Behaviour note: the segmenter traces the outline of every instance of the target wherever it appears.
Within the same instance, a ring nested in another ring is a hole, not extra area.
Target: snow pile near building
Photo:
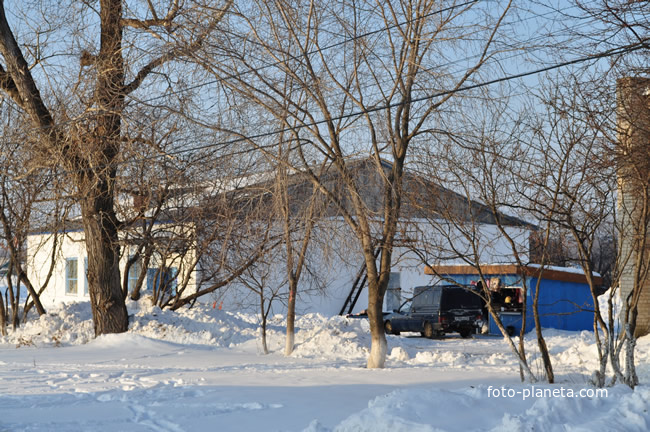
[[[94,338],[94,332],[90,304],[86,303],[73,303],[63,306],[52,308],[44,315],[39,318],[31,318],[14,332],[10,330],[8,335],[0,338],[0,344],[13,344],[17,347],[24,346],[62,346],[86,344]]]
[[[368,321],[364,319],[350,319],[339,316],[327,318],[317,314],[310,314],[297,320],[296,348],[293,355],[297,357],[332,359],[364,360],[368,357],[370,342],[370,331]]]
[[[220,310],[205,304],[197,304],[191,308],[182,308],[176,311],[162,310],[145,298],[137,302],[129,301],[127,305],[130,317],[129,333],[152,339],[179,344],[245,350],[260,353],[260,324],[258,315]],[[498,366],[506,370],[517,370],[516,361],[504,339],[496,337],[471,339],[462,339],[454,334],[440,340],[421,339],[417,334],[406,333],[401,336],[387,336],[388,348],[387,365],[397,367],[434,365],[450,369],[474,367]],[[356,364],[366,362],[371,342],[369,324],[366,319],[351,319],[339,316],[327,317],[317,314],[306,314],[297,318],[294,357]],[[88,302],[66,304],[49,310],[47,315],[28,321],[16,331],[0,339],[0,344],[36,347],[82,345],[94,339],[90,306]],[[592,331],[574,332],[547,329],[543,331],[557,373],[578,374],[588,377],[598,366],[596,347]],[[285,317],[279,316],[270,317],[267,323],[267,344],[272,353],[283,353],[286,329]],[[526,348],[531,368],[538,371],[543,370],[535,336],[533,331],[526,336]],[[646,349],[646,337],[639,341],[637,358],[642,371],[646,361],[650,364],[650,350]]]
[[[197,304],[191,308],[182,308],[176,311],[164,310],[152,305],[147,298],[137,302],[129,301],[127,305],[130,319],[128,332],[149,338],[186,345],[202,345],[225,348],[245,348],[258,345],[260,338],[260,318],[252,314],[222,311],[205,304]],[[368,320],[352,320],[342,317],[327,317],[317,314],[307,314],[296,319],[296,348],[293,356],[307,358],[350,359],[366,359],[370,342]],[[0,339],[0,344],[12,344],[18,346],[64,346],[85,344],[95,339],[89,302],[64,304],[51,309],[42,317],[29,320],[16,331]],[[269,318],[267,325],[267,338],[270,351],[280,351],[284,349],[286,321],[282,315]]]
[[[259,336],[257,321],[255,316],[251,315],[227,312],[216,309],[204,304],[197,304],[191,308],[182,308],[176,311],[162,310],[156,306],[152,306],[148,298],[144,298],[137,302],[129,301],[127,305],[130,316],[129,332],[135,333],[152,338],[159,339],[180,344],[197,345],[205,345],[221,347],[234,347],[247,342]]]

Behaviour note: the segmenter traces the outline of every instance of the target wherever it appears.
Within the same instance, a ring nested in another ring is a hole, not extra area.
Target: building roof
[[[200,219],[210,219],[211,215],[230,213],[234,217],[263,209],[261,214],[269,214],[273,212],[271,204],[273,187],[277,175],[269,172],[253,173],[246,179],[240,179],[226,188],[206,184],[178,186],[169,190],[165,196],[168,201],[168,208],[163,207],[155,218],[155,223],[187,222]],[[487,205],[471,199],[407,170],[404,175],[403,187],[406,192],[402,204],[401,217],[406,220],[419,219],[455,219],[459,222],[472,221],[485,224],[495,224],[498,218],[504,226],[516,226],[535,229],[535,226],[518,218],[501,213],[495,214]],[[384,183],[381,176],[388,175],[393,166],[390,161],[380,160],[383,173],[378,172],[374,158],[367,157],[348,161],[348,168],[356,177],[358,189],[369,211],[381,218],[384,193]],[[304,173],[294,168],[288,175],[288,187],[292,212],[297,213],[309,202],[313,189],[310,178]],[[345,206],[349,204],[340,172],[329,165],[320,178]],[[130,191],[134,213],[144,210],[144,216],[135,223],[151,222],[151,210],[160,203],[156,193],[149,197]],[[74,218],[52,225],[35,229],[30,234],[83,231],[81,218]],[[338,216],[337,207],[328,205],[323,195],[324,216]],[[315,171],[320,168],[309,167]],[[123,201],[122,206],[128,205]]]
[[[405,192],[402,202],[401,215],[403,219],[453,219],[459,222],[474,221],[478,223],[496,224],[498,218],[503,226],[515,226],[536,229],[536,226],[516,217],[499,212],[495,214],[489,206],[453,191],[429,180],[418,174],[407,169],[404,174],[403,188]],[[368,157],[348,161],[348,169],[355,174],[358,189],[369,211],[373,212],[380,216],[383,210],[384,184],[381,176],[387,176],[392,168],[392,163],[382,159],[380,162],[383,173],[378,172],[375,159]],[[295,169],[289,176],[289,188],[293,202],[306,203],[312,192],[310,179],[303,173]],[[332,191],[338,194],[342,203],[347,204],[344,185],[339,170],[329,166],[320,179]],[[264,188],[269,189],[274,176],[269,176],[267,180],[246,186],[248,188]],[[328,213],[332,216],[336,211],[332,207]]]

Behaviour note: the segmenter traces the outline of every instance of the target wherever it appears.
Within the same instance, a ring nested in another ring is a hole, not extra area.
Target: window
[[[164,292],[172,296],[176,296],[176,281],[178,269],[174,267],[169,268],[149,268],[147,272],[147,289]]]
[[[128,276],[128,291],[131,292],[135,289],[137,281],[140,275],[141,269],[140,261],[138,260],[133,263],[129,269]]]
[[[66,279],[65,290],[66,294],[76,295],[78,291],[78,258],[67,258],[65,266],[65,275]]]
[[[175,267],[171,267],[173,268],[168,269],[167,281],[166,281],[168,289],[169,289],[170,295],[175,296],[176,296],[178,269]]]

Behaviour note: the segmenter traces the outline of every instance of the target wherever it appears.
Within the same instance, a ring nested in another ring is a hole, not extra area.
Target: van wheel
[[[463,329],[459,331],[461,337],[464,338],[468,338],[470,337],[472,332],[471,329]]]
[[[400,332],[398,331],[394,331],[392,324],[390,321],[386,321],[384,325],[385,333],[388,334],[396,335],[400,335]]]
[[[424,325],[424,330],[422,333],[423,336],[427,338],[432,339],[436,336],[436,332],[434,332],[433,326],[431,323],[427,322]]]

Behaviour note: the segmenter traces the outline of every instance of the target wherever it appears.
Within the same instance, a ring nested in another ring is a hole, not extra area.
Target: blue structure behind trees
[[[519,334],[522,324],[523,293],[526,292],[526,332],[534,330],[533,311],[533,302],[536,291],[539,287],[538,311],[542,328],[551,328],[570,331],[593,330],[594,310],[593,298],[585,275],[574,268],[551,267],[543,269],[539,266],[493,265],[483,265],[480,270],[488,286],[493,305],[506,329],[513,334]],[[452,283],[481,286],[482,282],[478,268],[468,265],[450,265],[444,266],[427,267],[424,273],[433,275],[442,283]],[[491,315],[489,322],[489,334],[501,334]],[[602,279],[594,274],[595,284],[602,284]]]

